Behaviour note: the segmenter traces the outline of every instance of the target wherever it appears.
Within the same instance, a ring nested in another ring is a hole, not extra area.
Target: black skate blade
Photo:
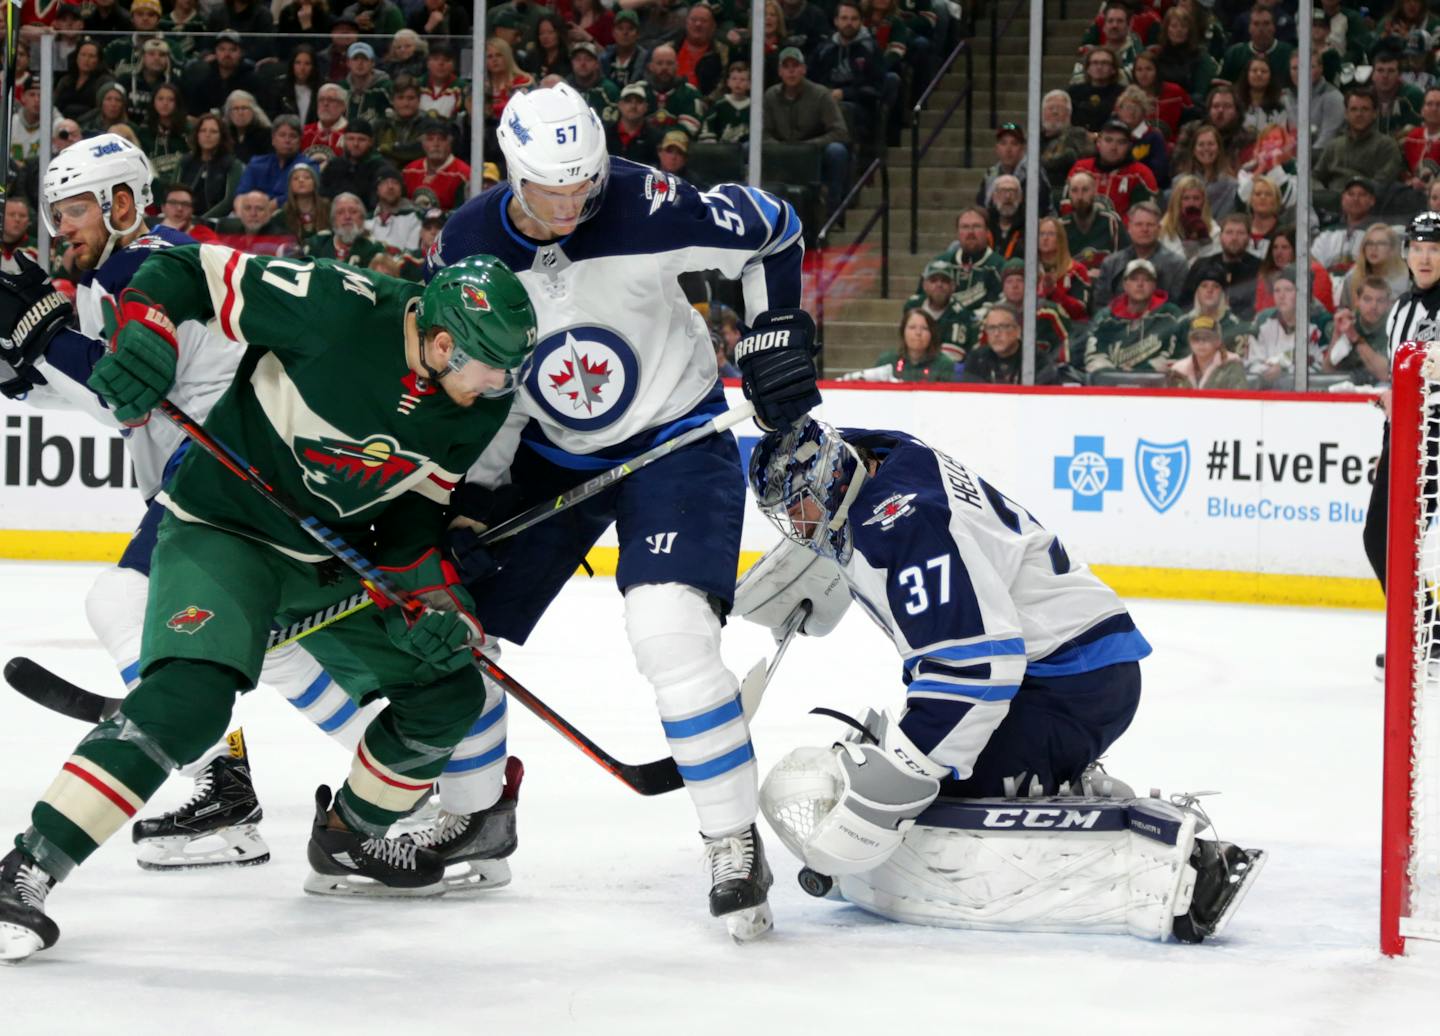
[[[1264,850],[1250,849],[1243,851],[1245,858],[1245,866],[1243,871],[1229,887],[1229,894],[1215,923],[1208,934],[1212,936],[1221,935],[1241,903],[1248,894],[1268,858],[1268,854]]]

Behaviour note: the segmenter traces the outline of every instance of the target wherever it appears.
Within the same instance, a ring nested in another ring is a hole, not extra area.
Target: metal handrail
[[[910,255],[918,252],[918,217],[919,165],[963,100],[966,108],[964,165],[968,167],[972,164],[973,126],[973,49],[968,40],[963,40],[954,48],[930,83],[913,106],[911,114],[910,215]],[[963,51],[966,57],[966,84],[940,118],[923,146],[919,142],[920,121],[922,110],[941,80]]]
[[[878,220],[881,224],[881,298],[889,298],[890,188],[888,166],[881,158],[876,158],[858,179],[816,234],[816,297],[815,314],[819,346],[818,367],[824,373],[824,339],[825,301],[831,285],[840,275],[862,245]],[[882,196],[880,204],[872,213],[850,243],[836,265],[836,271],[828,280],[825,275],[825,246],[829,233],[857,194],[869,184],[878,172],[880,178]]]
[[[1002,28],[999,24],[999,12],[1000,0],[995,0],[991,7],[990,58],[989,84],[990,90],[990,129],[997,129],[997,116],[998,71],[997,54],[999,41],[1004,32],[1008,31],[1023,6],[1028,6],[1027,0],[1016,0]]]

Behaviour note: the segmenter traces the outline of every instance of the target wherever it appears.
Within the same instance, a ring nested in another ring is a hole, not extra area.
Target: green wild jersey
[[[424,287],[325,259],[290,259],[249,255],[219,245],[205,244],[155,252],[136,273],[130,286],[164,307],[173,321],[213,320],[223,334],[248,348],[232,384],[205,421],[205,428],[249,463],[279,492],[353,544],[375,531],[371,559],[381,564],[407,564],[439,540],[450,492],[500,427],[510,409],[510,396],[462,407],[409,370],[404,351],[404,317]],[[192,448],[161,499],[179,518],[210,524],[261,540],[301,560],[323,560],[328,556],[288,517],[243,484],[203,450]]]

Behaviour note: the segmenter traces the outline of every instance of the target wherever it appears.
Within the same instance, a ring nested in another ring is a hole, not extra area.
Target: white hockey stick
[[[753,666],[741,683],[740,693],[743,712],[747,722],[753,718],[758,709],[764,694],[792,640],[810,611],[809,602],[801,602],[788,615],[777,643],[775,658],[768,663],[763,657]]]

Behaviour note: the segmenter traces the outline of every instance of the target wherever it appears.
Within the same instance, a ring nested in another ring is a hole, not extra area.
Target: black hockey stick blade
[[[10,659],[4,669],[4,679],[21,695],[44,707],[61,714],[93,725],[109,718],[117,713],[124,699],[107,697],[84,689],[62,678],[30,659],[22,656]]]

